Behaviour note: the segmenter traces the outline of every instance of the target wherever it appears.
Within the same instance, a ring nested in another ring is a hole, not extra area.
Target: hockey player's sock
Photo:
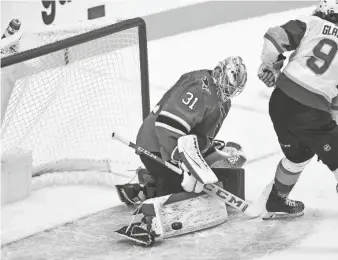
[[[292,189],[297,182],[299,178],[301,173],[309,162],[311,161],[309,160],[302,163],[294,163],[286,158],[282,159],[277,167],[273,186],[270,194],[266,203],[266,209],[268,213],[262,218],[266,220],[269,219],[284,218],[288,216],[294,217],[303,215],[304,207],[303,202],[291,200],[287,198]]]
[[[275,177],[275,183],[279,196],[283,197],[287,197],[298,180],[302,171],[309,162],[310,161],[308,161],[301,163],[294,163],[289,160],[285,158],[280,161],[280,162],[277,167]]]

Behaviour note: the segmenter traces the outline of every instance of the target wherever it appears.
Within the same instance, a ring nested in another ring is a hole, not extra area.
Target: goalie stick
[[[232,207],[252,218],[258,217],[260,214],[260,210],[244,200],[214,184],[205,184],[203,191],[214,196],[223,202]],[[121,142],[132,148],[139,154],[143,154],[156,161],[162,164],[176,173],[183,176],[183,170],[176,166],[166,161],[164,161],[159,157],[139,146],[134,143],[129,141],[120,135],[115,132],[112,133],[112,138]]]

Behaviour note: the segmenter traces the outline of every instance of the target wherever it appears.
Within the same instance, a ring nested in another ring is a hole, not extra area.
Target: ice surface
[[[10,242],[70,221],[75,220],[88,215],[120,204],[114,189],[106,187],[90,186],[56,186],[34,191],[30,197],[22,201],[6,205],[2,211],[1,218],[2,232],[1,236],[3,245]]]
[[[292,196],[304,201],[307,207],[305,216],[292,220],[264,221],[260,219],[250,220],[243,220],[244,216],[230,210],[228,222],[220,226],[205,231],[166,240],[158,243],[152,248],[143,248],[129,241],[122,240],[112,231],[130,222],[131,210],[125,206],[109,207],[114,205],[114,195],[109,190],[81,187],[65,187],[51,188],[47,192],[41,189],[41,193],[22,204],[21,208],[17,205],[16,210],[25,211],[24,204],[29,208],[30,215],[23,215],[8,223],[15,224],[23,223],[21,232],[28,231],[32,232],[34,228],[45,226],[49,224],[55,225],[91,212],[106,209],[89,217],[61,226],[10,245],[3,248],[2,255],[5,259],[122,259],[258,259],[299,259],[322,256],[329,260],[334,259],[337,255],[336,233],[338,225],[337,197],[335,193],[330,172],[317,162],[313,162],[305,172],[300,183],[295,188]],[[247,197],[254,198],[264,187],[265,181],[271,179],[275,165],[281,156],[277,155],[268,159],[257,162],[248,166],[247,185]],[[322,183],[315,187],[313,183]],[[33,200],[41,206],[34,204]],[[47,202],[51,204],[48,208]]]
[[[251,259],[278,260],[321,259],[329,260],[338,259],[338,197],[335,191],[335,182],[333,174],[322,164],[313,160],[303,173],[291,196],[305,202],[306,208],[304,216],[293,220],[265,221],[258,219],[244,221],[242,215],[231,211],[229,221],[222,225],[205,231],[166,240],[157,244],[151,248],[143,248],[115,236],[112,231],[128,223],[130,219],[130,210],[123,205],[116,206],[119,202],[113,189],[99,187],[62,187],[48,188],[34,192],[29,199],[5,206],[2,211],[2,239],[5,243],[65,222],[69,223],[1,248],[3,259],[145,259],[207,259],[238,260]],[[177,80],[182,71],[213,66],[219,60],[228,55],[241,55],[248,65],[249,73],[249,81],[245,92],[234,101],[234,107],[217,138],[238,141],[243,145],[252,163],[248,164],[246,171],[246,197],[250,200],[255,200],[268,182],[273,178],[276,166],[282,156],[279,152],[278,143],[267,114],[268,92],[256,78],[256,70],[258,66],[263,34],[271,23],[280,24],[303,13],[310,13],[311,9],[302,9],[218,26],[149,43],[149,57],[151,89],[151,101],[153,106],[168,87]],[[70,221],[98,211],[98,213],[74,222]],[[257,28],[248,31],[243,28]],[[177,63],[177,56],[182,57]],[[253,160],[259,156],[261,160]]]

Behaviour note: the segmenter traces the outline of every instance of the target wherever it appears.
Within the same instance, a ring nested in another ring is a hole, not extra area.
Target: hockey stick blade
[[[260,210],[256,207],[252,205],[244,200],[229,192],[214,184],[208,184],[204,186],[203,191],[216,197],[221,201],[243,213],[252,218],[257,218],[260,214]],[[113,132],[112,134],[112,138],[121,142],[127,145],[135,150],[139,154],[144,154],[154,160],[162,164],[176,173],[182,175],[183,171],[179,168],[172,164],[163,160],[150,152],[139,146],[129,141],[117,133]]]

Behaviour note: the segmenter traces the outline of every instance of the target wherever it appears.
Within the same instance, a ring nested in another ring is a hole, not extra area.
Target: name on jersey
[[[323,28],[322,34],[325,35],[330,35],[334,36],[338,38],[338,27],[333,26],[329,25],[325,25]]]

